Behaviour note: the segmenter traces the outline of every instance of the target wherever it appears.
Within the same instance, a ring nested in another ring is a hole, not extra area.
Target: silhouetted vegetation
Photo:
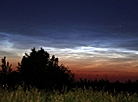
[[[117,93],[124,92],[129,92],[129,94],[134,94],[132,93],[138,92],[138,81],[137,79],[134,83],[130,80],[126,81],[126,83],[122,83],[118,81],[110,83],[108,79],[104,80],[105,79],[97,80],[90,80],[84,79],[84,80],[80,78],[80,80],[75,82],[74,80],[74,76],[75,74],[71,72],[68,68],[61,64],[59,67],[58,62],[58,58],[55,58],[54,54],[50,59],[50,56],[48,52],[44,51],[45,50],[41,48],[40,50],[36,51],[34,47],[29,54],[25,53],[25,57],[24,55],[22,59],[20,64],[19,62],[17,68],[19,69],[16,71],[12,71],[11,66],[13,66],[8,63],[10,62],[6,62],[6,57],[5,57],[0,61],[2,61],[2,65],[1,66],[2,70],[0,72],[0,83],[3,89],[4,88],[5,89],[6,88],[14,90],[20,85],[25,89],[23,90],[29,90],[30,86],[33,87],[35,87],[39,89],[48,89],[45,91],[52,90],[57,90],[61,93],[59,94],[64,94],[65,89],[67,93],[68,92],[74,92],[74,88],[77,89],[81,88],[84,92],[87,89],[91,89],[91,90],[96,92],[101,90],[105,92],[113,93],[115,96]]]
[[[3,85],[7,84],[10,86],[14,86],[22,82],[24,82],[27,86],[31,85],[41,89],[48,88],[46,89],[58,88],[58,89],[62,88],[63,85],[69,85],[74,79],[74,73],[71,73],[71,72],[68,68],[63,65],[58,66],[58,58],[55,58],[54,54],[51,59],[50,56],[48,52],[44,51],[45,50],[41,48],[40,50],[36,51],[35,48],[33,48],[31,53],[29,54],[25,53],[25,57],[24,55],[22,59],[20,64],[19,62],[17,68],[18,68],[18,72],[15,71],[11,72],[11,64],[9,67],[9,63],[8,61],[6,66],[6,58],[5,56],[3,60],[2,58],[2,63],[1,68],[2,66],[1,77],[1,82]]]
[[[9,79],[9,75],[10,75],[12,70],[11,67],[13,65],[9,65],[9,62],[6,63],[6,57],[5,57],[0,61],[2,61],[2,65],[1,66],[2,70],[0,72],[0,83],[1,81],[2,85],[6,85],[7,87],[7,83],[10,81],[8,81]]]
[[[27,83],[27,85],[31,85],[35,86],[39,88],[51,88],[57,86],[55,87],[59,87],[58,88],[63,86],[63,84],[67,85],[73,81],[74,79],[74,74],[63,65],[58,66],[58,58],[55,58],[54,54],[50,60],[50,56],[48,52],[44,51],[45,50],[41,48],[40,50],[36,51],[34,47],[29,55],[26,52],[24,57],[23,55],[23,57],[21,63],[18,63],[18,67],[17,67],[22,78],[25,83]]]

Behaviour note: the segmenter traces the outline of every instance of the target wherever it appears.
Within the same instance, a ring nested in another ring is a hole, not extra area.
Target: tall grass
[[[59,92],[58,90],[54,90],[51,92],[47,92],[40,90],[37,89],[32,87],[28,92],[28,90],[24,91],[23,87],[19,86],[17,90],[13,91],[11,91],[0,89],[0,102],[138,102],[138,94],[136,93],[130,95],[128,92],[124,92],[116,93],[114,90],[114,93],[109,93],[107,90],[106,92],[101,90],[102,91],[93,91],[92,88],[86,89],[84,86],[84,89],[79,88],[75,88],[71,90],[67,91],[66,92],[66,87],[63,92]]]

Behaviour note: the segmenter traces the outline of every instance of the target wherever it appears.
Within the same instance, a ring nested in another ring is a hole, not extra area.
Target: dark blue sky
[[[98,65],[104,65],[112,69],[117,70],[115,66],[118,64],[117,68],[118,67],[123,69],[122,65],[126,67],[126,71],[131,70],[128,68],[134,69],[134,71],[137,71],[138,61],[138,0],[0,0],[0,57],[7,56],[8,59],[14,63],[20,60],[25,52],[29,52],[33,47],[39,48],[42,47],[50,53],[55,55],[60,58],[61,62],[62,62],[73,68],[76,66],[79,68],[103,68]]]

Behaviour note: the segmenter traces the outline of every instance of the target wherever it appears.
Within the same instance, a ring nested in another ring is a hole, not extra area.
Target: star
[[[122,25],[119,25],[119,27],[122,27]]]

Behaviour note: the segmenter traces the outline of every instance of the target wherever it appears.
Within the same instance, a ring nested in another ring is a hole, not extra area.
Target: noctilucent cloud
[[[117,80],[124,81],[130,79],[135,81],[138,77],[138,0],[1,0],[0,3],[0,56],[1,60],[5,55],[8,61],[12,64],[14,69],[16,69],[17,63],[20,62],[25,52],[29,53],[34,46],[37,49],[44,48],[51,56],[54,55],[59,58],[60,64],[62,63],[69,67],[76,75],[76,80],[80,77],[89,79],[93,79],[97,78],[100,79],[105,77],[111,81],[115,81]]]

